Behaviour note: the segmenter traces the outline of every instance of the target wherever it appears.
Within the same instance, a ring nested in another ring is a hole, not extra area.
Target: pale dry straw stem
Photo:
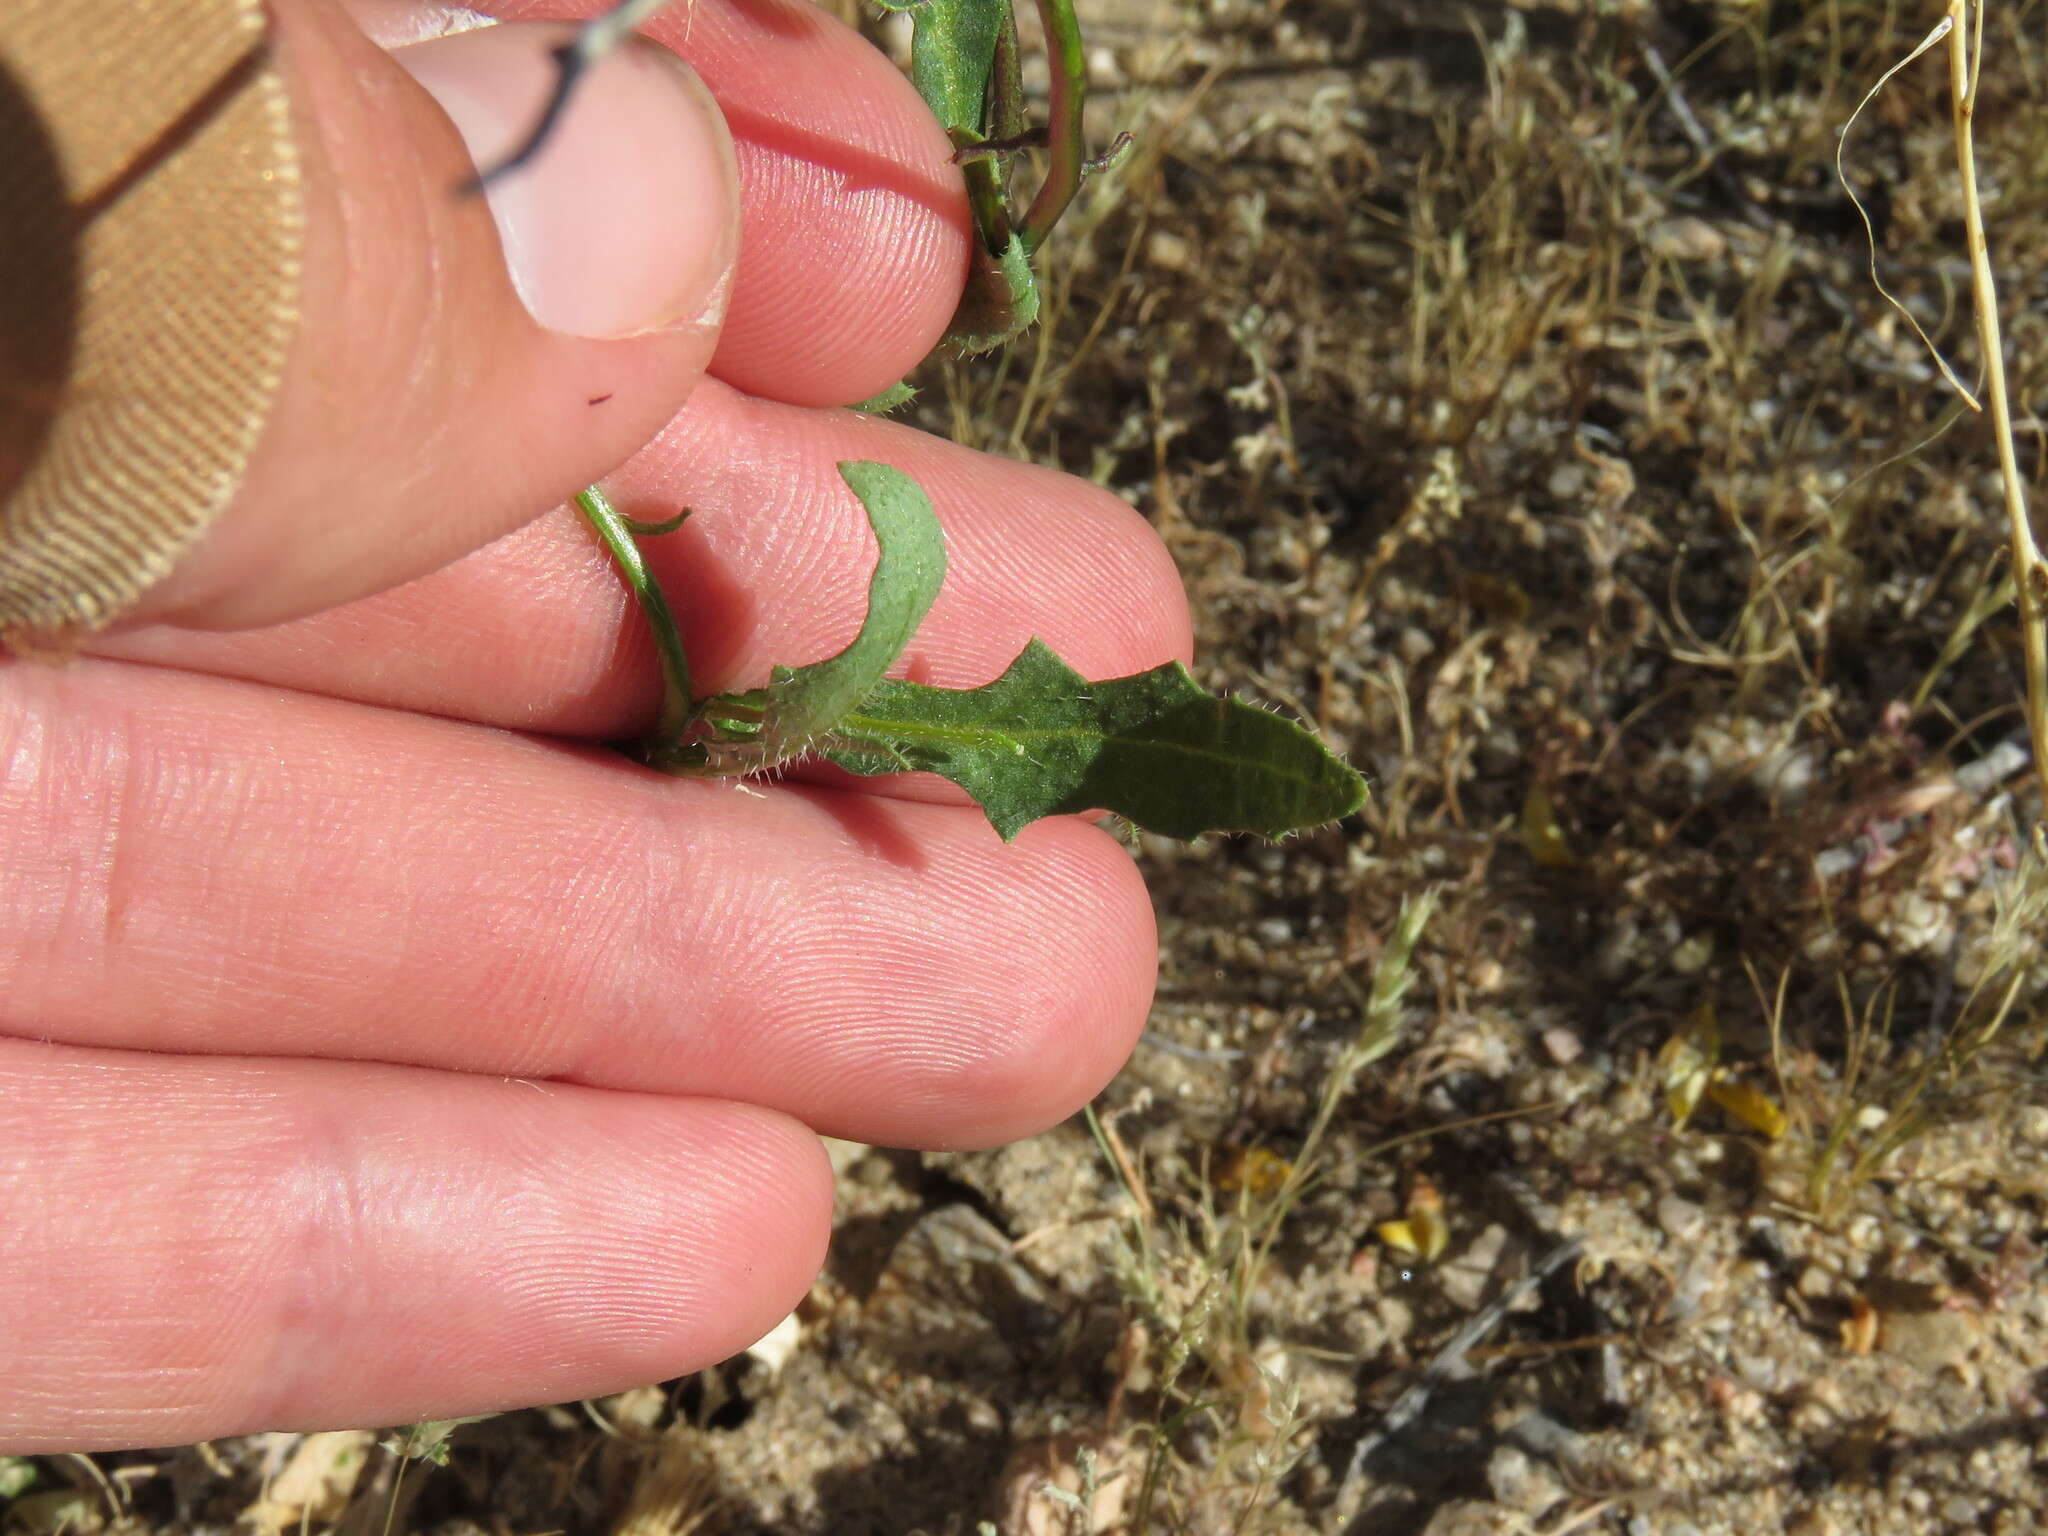
[[[2044,810],[2048,815],[2048,611],[2048,572],[2032,530],[2016,453],[2004,362],[1995,283],[1986,240],[1976,169],[1973,134],[1986,0],[1948,0],[1949,49],[1953,120],[1962,185],[1967,248],[1972,270],[1974,304],[1986,376],[1986,395],[1998,452],[2011,545],[2015,594],[2020,618],[2026,681],[2025,713]],[[2042,824],[2037,821],[2034,840],[2038,852],[2044,851]]]
[[[2016,454],[1994,277],[1988,253],[1976,167],[1973,128],[1981,63],[1985,0],[1949,0],[1943,17],[1911,52],[1879,77],[1843,126],[1836,153],[1837,176],[1864,223],[1872,254],[1871,277],[1880,294],[1906,318],[1933,356],[1945,379],[1972,411],[1989,410],[1998,452],[2007,513],[2015,599],[2019,613],[2026,681],[2024,712],[2044,813],[2048,815],[2048,569],[2032,531]],[[1883,284],[1877,273],[1875,232],[1866,209],[1848,179],[1843,159],[1848,131],[1865,105],[1900,71],[1944,40],[1948,42],[1954,134],[1963,196],[1967,251],[1971,266],[1973,302],[1983,360],[1986,400],[1982,404],[1955,374],[1916,319]],[[2048,824],[2037,820],[2033,840],[2037,855],[2048,858]]]
[[[1960,42],[1962,29],[1957,11],[1965,0],[1951,0],[1950,11],[1911,52],[1890,67],[1869,89],[1844,121],[1837,140],[1835,163],[1838,179],[1866,230],[1870,278],[1878,293],[1906,320],[1934,360],[1943,377],[1973,412],[1983,409],[1973,392],[1965,386],[1910,309],[1885,285],[1879,273],[1876,230],[1866,206],[1849,179],[1844,161],[1848,136],[1862,110],[1897,75],[1948,36]]]

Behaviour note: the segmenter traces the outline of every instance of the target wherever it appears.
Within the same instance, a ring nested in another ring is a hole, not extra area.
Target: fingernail
[[[736,182],[729,136],[716,104],[688,66],[660,45],[637,38],[596,65],[582,80],[555,131],[530,163],[492,182],[484,194],[499,231],[511,279],[535,320],[549,329],[584,337],[619,338],[706,320],[707,309],[721,300],[737,237]],[[496,166],[525,141],[551,92],[556,74],[550,51],[571,33],[555,24],[506,24],[477,29],[396,50],[394,56],[442,106],[480,167]]]

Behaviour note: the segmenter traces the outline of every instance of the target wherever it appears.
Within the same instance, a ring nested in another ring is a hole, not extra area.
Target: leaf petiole
[[[1027,254],[1035,253],[1070,204],[1089,168],[1083,124],[1086,95],[1086,56],[1073,0],[1038,0],[1050,68],[1049,112],[1046,141],[1049,163],[1046,177],[1016,229]]]
[[[695,702],[687,658],[672,611],[660,585],[647,566],[637,539],[676,531],[689,515],[687,510],[673,518],[657,522],[639,522],[618,512],[600,487],[592,486],[576,495],[575,504],[612,557],[647,622],[654,641],[663,679],[663,703],[657,723],[643,745],[649,756],[680,748],[695,716]]]

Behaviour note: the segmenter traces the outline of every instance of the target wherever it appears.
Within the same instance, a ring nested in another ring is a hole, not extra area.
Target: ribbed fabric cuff
[[[275,396],[296,323],[304,217],[289,106],[268,50],[262,0],[6,0],[0,7],[0,307],[0,643],[22,654],[60,654],[118,617],[199,538],[235,493]]]

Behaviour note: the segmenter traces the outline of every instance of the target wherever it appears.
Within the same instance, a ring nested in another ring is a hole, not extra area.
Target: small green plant
[[[1891,1171],[1897,1154],[1934,1129],[1994,1115],[1997,1103],[2018,1103],[2039,1090],[2038,1073],[2027,1058],[2038,1056],[2038,1047],[2014,1046],[2015,1028],[2029,1022],[2022,1005],[2037,953],[2036,938],[2048,921],[2048,879],[2031,860],[1994,890],[1994,918],[1974,962],[1977,974],[1959,1004],[1932,1037],[1904,1038],[1895,1024],[1897,987],[1888,982],[1858,1006],[1838,980],[1848,1049],[1838,1084],[1808,1087],[1810,1126],[1802,1126],[1807,1154],[1807,1207],[1823,1223],[1841,1219],[1858,1193]],[[1770,1021],[1774,1040],[1779,1034],[1783,989]]]
[[[1433,887],[1404,902],[1365,986],[1344,976],[1357,1008],[1357,1029],[1331,1062],[1318,1094],[1314,1114],[1290,1160],[1274,1156],[1237,1160],[1226,1174],[1205,1159],[1191,1215],[1183,1220],[1163,1215],[1109,1118],[1087,1110],[1086,1119],[1103,1160],[1130,1202],[1114,1265],[1132,1320],[1123,1370],[1126,1381],[1141,1381],[1149,1410],[1132,1429],[1143,1458],[1125,1528],[1134,1534],[1181,1529],[1191,1521],[1240,1532],[1293,1527],[1273,1518],[1274,1492],[1304,1454],[1307,1416],[1284,1362],[1294,1350],[1264,1336],[1256,1301],[1283,1229],[1311,1188],[1331,1170],[1331,1129],[1363,1073],[1398,1048],[1404,1037],[1417,949],[1436,911],[1440,892]],[[1207,1437],[1200,1464],[1183,1457],[1183,1434],[1195,1426]],[[1175,1506],[1183,1500],[1203,1504],[1200,1519]],[[1424,1131],[1364,1150],[1371,1157]],[[1124,1392],[1121,1386],[1110,1412],[1112,1430]]]
[[[1364,801],[1364,780],[1301,727],[1253,706],[1206,693],[1177,662],[1115,680],[1088,682],[1035,639],[994,682],[967,691],[926,687],[886,678],[917,630],[945,578],[945,543],[929,501],[911,479],[884,464],[847,461],[839,472],[865,511],[879,547],[864,620],[853,642],[837,655],[803,667],[777,667],[767,688],[697,698],[670,605],[639,553],[638,540],[674,530],[683,519],[648,525],[623,517],[595,486],[576,501],[620,568],[653,632],[664,675],[665,704],[654,733],[627,749],[650,766],[675,774],[724,776],[769,771],[808,753],[861,776],[933,771],[966,789],[1006,841],[1039,817],[1102,809],[1170,838],[1189,839],[1213,830],[1275,835],[1344,817]],[[1088,175],[1123,151],[1091,161],[1081,146],[1085,64],[1072,0],[1038,0],[1053,68],[1049,123],[1035,130],[1025,118],[1013,0],[878,0],[913,17],[912,79],[956,146],[979,236],[976,268],[942,349],[968,354],[1004,344],[1034,323],[1039,302],[1030,260]],[[624,0],[555,50],[557,85],[526,143],[479,179],[479,186],[526,163],[544,142],[584,71],[659,8],[663,0]],[[1046,179],[1021,214],[1011,210],[1009,163],[1019,151],[1043,142],[1050,166]],[[875,409],[901,402],[895,390],[867,404]]]
[[[769,687],[692,701],[687,664],[668,606],[634,546],[646,529],[619,514],[598,489],[582,492],[578,504],[616,558],[658,639],[668,701],[656,731],[632,750],[652,767],[683,775],[728,775],[771,770],[813,752],[858,776],[927,770],[951,779],[976,799],[1005,840],[1039,817],[1103,808],[1168,837],[1191,838],[1211,829],[1275,834],[1347,815],[1363,800],[1363,781],[1300,727],[1251,705],[1206,694],[1177,662],[1104,683],[1085,681],[1039,641],[1030,642],[998,679],[978,689],[950,690],[885,679],[939,590],[945,571],[944,543],[929,502],[910,478],[884,464],[846,462],[840,473],[866,510],[880,550],[870,585],[867,616],[854,640],[838,655],[805,667],[776,667]]]

